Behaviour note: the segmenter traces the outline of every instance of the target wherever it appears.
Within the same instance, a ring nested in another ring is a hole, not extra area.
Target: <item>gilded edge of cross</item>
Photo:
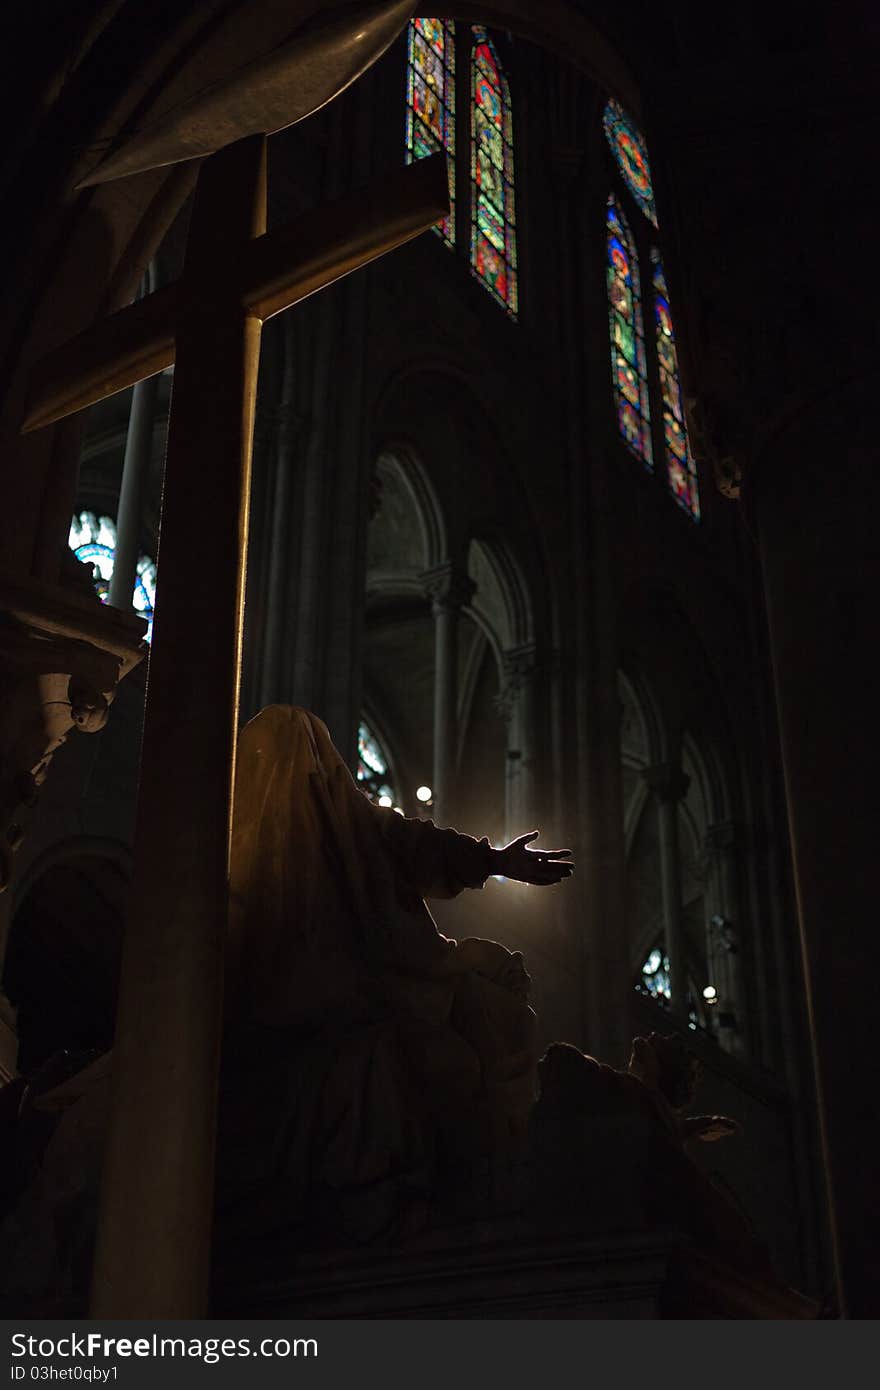
[[[263,322],[424,232],[449,213],[449,197],[445,155],[438,153],[391,172],[363,189],[309,213],[294,222],[251,239],[243,251],[238,268],[232,268],[232,290],[241,310]],[[23,434],[47,426],[172,365],[175,359],[175,334],[192,287],[186,271],[180,279],[95,324],[48,355],[34,366],[22,427]],[[192,286],[193,293],[204,293],[204,285]]]

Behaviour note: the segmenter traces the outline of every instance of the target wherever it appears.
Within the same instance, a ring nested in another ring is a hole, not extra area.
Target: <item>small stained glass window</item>
[[[409,23],[408,38],[406,136],[407,163],[442,150],[446,152],[449,176],[450,214],[436,227],[446,244],[453,247],[455,239],[455,69],[453,21],[433,18],[415,18]]]
[[[633,240],[623,214],[612,194],[607,203],[607,267],[612,375],[619,431],[630,450],[650,469],[653,465],[648,388],[638,262]]]
[[[367,723],[362,720],[358,729],[358,747],[357,780],[358,784],[371,800],[381,805],[391,807],[396,806],[396,799],[388,759],[379,741]]]
[[[683,407],[675,338],[664,271],[659,252],[655,249],[652,253],[656,340],[663,409],[664,445],[669,486],[676,500],[694,521],[700,520],[700,506],[696,465],[690,449]]]
[[[661,942],[649,952],[634,987],[638,993],[649,996],[662,1005],[668,1005],[671,1000],[670,961],[662,947]],[[705,1029],[704,1009],[698,1007],[696,1001],[700,994],[689,974],[687,983],[686,998],[686,1007],[688,1026],[691,1030]]]
[[[657,219],[651,175],[646,144],[640,132],[616,100],[610,99],[605,108],[603,122],[606,135],[624,182],[644,214],[656,228]]]
[[[650,995],[655,998],[668,1001],[671,996],[670,987],[669,959],[659,947],[652,949],[642,967],[641,976],[636,987],[642,992]]]
[[[474,44],[471,60],[471,263],[476,276],[503,307],[515,318],[518,305],[516,231],[514,195],[512,116],[509,88],[494,45],[483,27],[473,26]]]
[[[106,516],[99,517],[87,510],[72,517],[69,535],[69,547],[80,561],[92,567],[94,585],[102,604],[108,601],[110,582],[113,573],[117,538],[115,521]],[[138,560],[132,602],[135,609],[148,623],[146,640],[151,641],[156,587],[156,565],[150,558],[142,555]]]

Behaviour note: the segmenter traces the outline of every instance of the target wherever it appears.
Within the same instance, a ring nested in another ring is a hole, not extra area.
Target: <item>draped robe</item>
[[[230,925],[218,1185],[221,1207],[242,1203],[249,1224],[297,1222],[306,1210],[355,1239],[366,1239],[387,1226],[412,1194],[427,1194],[436,1182],[439,1164],[456,1170],[503,1155],[523,1132],[536,1093],[536,1018],[527,1004],[521,958],[496,943],[470,939],[457,943],[440,934],[424,901],[482,887],[493,866],[489,843],[375,805],[360,791],[319,718],[297,707],[271,706],[244,727],[238,745],[231,865]]]
[[[299,708],[275,706],[263,711],[242,730],[238,743],[230,880],[230,923],[217,1156],[218,1251],[236,1265],[242,1239],[296,1229],[302,1241],[365,1241],[421,1221],[441,1184],[505,1157],[523,1136],[536,1089],[535,1016],[527,1006],[521,957],[492,942],[447,940],[437,929],[423,900],[481,887],[492,868],[489,844],[374,805],[360,792],[320,719]],[[36,1099],[34,1109],[57,1121],[31,1185],[0,1224],[0,1307],[32,1308],[37,1316],[67,1315],[85,1299],[110,1093],[112,1052]]]

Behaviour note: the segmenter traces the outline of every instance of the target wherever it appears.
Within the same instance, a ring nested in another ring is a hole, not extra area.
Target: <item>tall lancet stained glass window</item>
[[[620,433],[631,451],[650,469],[653,465],[649,402],[638,262],[634,243],[625,218],[614,197],[610,195],[607,206],[607,272],[613,385]]]
[[[624,182],[641,210],[653,225],[658,226],[651,175],[646,145],[642,135],[616,100],[610,99],[606,105],[603,121],[605,132]]]
[[[473,26],[474,45],[471,57],[471,265],[477,277],[511,315],[516,316],[518,302],[511,102],[508,85],[493,43],[483,28]]]
[[[684,415],[674,332],[665,277],[659,252],[655,249],[652,253],[656,340],[663,408],[664,441],[668,481],[675,498],[694,520],[700,520],[700,507],[696,467],[690,449]]]
[[[415,18],[409,23],[408,37],[406,139],[407,163],[442,150],[446,152],[449,175],[450,213],[437,227],[447,245],[453,246],[455,241],[455,66],[453,21],[431,18]]]

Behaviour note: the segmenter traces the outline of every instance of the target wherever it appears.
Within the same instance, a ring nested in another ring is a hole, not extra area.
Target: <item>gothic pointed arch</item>
[[[415,450],[404,443],[389,440],[379,451],[374,470],[374,512],[368,532],[368,584],[373,586],[393,577],[418,576],[444,562],[448,552],[447,526],[437,494],[426,470]]]

